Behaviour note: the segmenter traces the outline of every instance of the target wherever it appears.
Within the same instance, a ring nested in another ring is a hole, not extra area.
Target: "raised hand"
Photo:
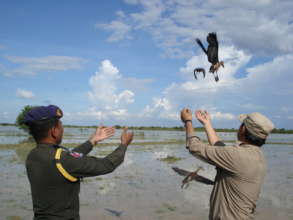
[[[126,126],[123,130],[123,131],[121,135],[121,144],[124,145],[128,146],[132,141],[133,137],[133,132],[127,132],[128,128]]]
[[[195,112],[195,116],[198,120],[198,121],[204,125],[210,124],[211,123],[211,119],[209,113],[206,111],[198,110]]]
[[[192,114],[190,110],[191,109],[185,108],[181,111],[181,119],[183,123],[186,123],[184,122],[188,120],[192,121]]]
[[[94,134],[91,136],[90,141],[93,145],[97,144],[97,143],[110,137],[114,135],[115,133],[115,128],[113,127],[103,127],[99,126],[96,130]]]

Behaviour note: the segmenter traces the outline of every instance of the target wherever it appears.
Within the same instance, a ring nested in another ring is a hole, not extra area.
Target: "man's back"
[[[80,181],[73,182],[69,180],[57,169],[55,155],[57,149],[62,147],[50,144],[38,144],[29,154],[26,161],[27,174],[30,182],[35,216],[35,219],[43,219],[58,220],[62,219],[79,220],[79,201]],[[86,141],[86,142],[73,149],[72,151],[66,150],[61,153],[61,157],[59,161],[62,166],[68,174],[75,178],[89,177],[94,176],[101,175],[113,172],[123,161],[128,144],[121,144],[110,154],[103,158],[98,158],[86,155],[92,150],[93,146],[90,141]]]
[[[28,176],[31,186],[35,219],[79,219],[79,201],[78,197],[80,186],[80,182],[71,182],[63,177],[56,167],[55,156],[56,149],[54,146],[47,144],[40,144],[30,152],[26,161],[26,167]]]
[[[256,146],[243,144],[239,146],[230,146],[224,147],[228,152],[226,159],[224,155],[222,167],[218,169],[214,188],[213,189],[210,200],[210,220],[248,219],[254,219],[254,213],[256,205],[260,192],[266,170],[266,164],[264,156],[260,148]],[[232,163],[232,165],[228,165],[224,163]],[[223,168],[227,166],[228,169]]]
[[[195,156],[217,167],[218,172],[216,178],[215,185],[212,192],[210,200],[210,213],[209,220],[218,220],[253,219],[255,206],[260,194],[261,186],[263,182],[266,170],[266,160],[260,147],[253,145],[243,144],[235,146],[228,146],[222,147],[209,145],[203,142],[197,137],[194,136],[189,139],[189,151]]]

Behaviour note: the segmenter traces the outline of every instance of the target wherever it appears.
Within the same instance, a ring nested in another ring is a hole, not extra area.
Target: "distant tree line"
[[[181,126],[170,127],[152,126],[128,126],[128,129],[135,130],[162,130],[177,131],[181,131],[185,128]],[[293,130],[291,129],[280,128],[277,128],[273,129],[272,133],[287,134],[293,134]],[[96,128],[99,126],[89,126],[71,125],[64,125],[64,127],[69,128]],[[218,132],[237,132],[238,129],[232,128],[231,129],[225,128],[216,128],[215,130]],[[25,131],[26,129],[24,125],[20,125],[17,123],[0,123],[0,126],[16,126],[20,128],[24,128]],[[121,129],[125,126],[118,125],[113,126],[117,129]],[[196,127],[196,130],[199,131],[204,131],[204,128],[202,127]]]
[[[18,115],[14,124],[12,123],[0,123],[1,126],[16,126],[23,130],[28,131],[28,127],[24,124],[24,116],[26,112],[27,112],[35,106],[26,105],[21,111]],[[181,126],[170,127],[152,126],[128,126],[129,129],[134,130],[162,130],[177,131],[181,131],[185,128]],[[271,132],[274,133],[289,134],[293,134],[293,130],[291,129],[279,128],[281,129],[276,128]],[[232,129],[224,128],[216,128],[215,130],[218,132],[237,132],[238,129],[230,128]],[[86,126],[68,125],[64,125],[64,127],[71,128],[96,128],[99,126]],[[113,126],[117,129],[121,129],[125,126],[118,125]],[[204,131],[204,127],[197,127],[196,129],[199,131]]]

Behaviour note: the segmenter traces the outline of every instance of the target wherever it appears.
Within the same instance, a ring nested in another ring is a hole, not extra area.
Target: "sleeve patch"
[[[75,158],[79,158],[83,157],[83,154],[82,153],[74,152],[70,152],[70,155]]]

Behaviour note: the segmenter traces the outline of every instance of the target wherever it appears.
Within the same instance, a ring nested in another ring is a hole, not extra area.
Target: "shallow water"
[[[81,209],[81,219],[161,219],[207,219],[209,197],[212,187],[192,182],[188,188],[183,190],[180,187],[182,178],[170,168],[176,166],[190,170],[195,170],[199,165],[205,169],[199,173],[210,178],[214,178],[215,168],[198,160],[190,155],[182,144],[162,145],[150,145],[140,146],[132,144],[128,150],[124,163],[112,173],[108,175],[89,178],[85,178],[81,185],[80,199]],[[293,169],[293,145],[275,145],[267,144],[263,149],[267,159],[268,169],[266,178],[256,210],[258,219],[272,219],[293,220]],[[0,214],[5,219],[9,219],[13,216],[19,216],[23,219],[32,219],[32,205],[29,185],[25,171],[24,162],[28,149],[22,149],[12,150],[8,149],[0,149],[0,156]],[[162,131],[138,131],[143,133],[136,133],[135,141],[173,140],[184,139],[184,132]],[[90,154],[102,157],[117,147],[111,147],[96,147]],[[87,139],[89,132],[84,131],[77,140],[74,135],[66,140],[76,140],[83,141]],[[171,164],[160,160],[168,156],[174,156],[181,159]],[[221,138],[227,140],[235,137],[234,133],[221,133]],[[281,142],[283,135],[272,135],[271,140]],[[116,136],[107,142],[118,142],[120,130]],[[293,141],[293,136],[287,135],[284,142]],[[72,128],[71,134],[79,133]],[[204,137],[203,133],[199,135]]]

